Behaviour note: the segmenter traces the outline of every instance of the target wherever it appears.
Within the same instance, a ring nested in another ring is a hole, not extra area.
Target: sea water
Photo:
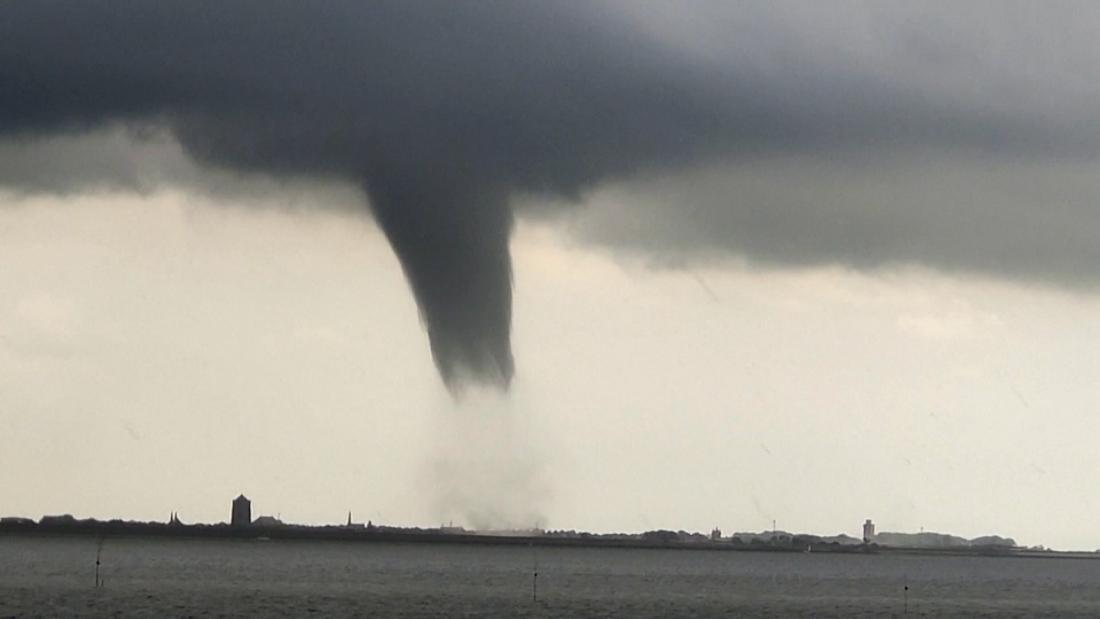
[[[606,548],[559,548],[454,544],[346,543],[322,541],[257,541],[126,537],[106,539],[101,552],[103,587],[95,588],[96,539],[87,537],[42,537],[0,536],[0,616],[299,616],[470,617],[881,616],[885,615],[1046,616],[1100,616],[1100,559],[962,557]]]

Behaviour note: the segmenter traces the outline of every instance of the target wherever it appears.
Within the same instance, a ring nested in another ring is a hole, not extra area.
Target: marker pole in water
[[[99,588],[103,585],[100,578],[101,552],[105,538],[101,536],[97,541],[97,549],[95,566],[95,587]]]
[[[908,589],[909,591],[908,582],[908,577],[906,573],[905,578],[905,582],[903,592],[904,590],[904,614],[908,614]]]
[[[532,601],[537,603],[537,584],[538,572],[537,551],[532,542],[533,561],[532,584]]]

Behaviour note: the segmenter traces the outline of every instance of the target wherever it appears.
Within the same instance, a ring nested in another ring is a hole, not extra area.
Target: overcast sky
[[[794,531],[857,535],[865,517],[882,529],[1006,535],[1026,544],[1100,548],[1094,497],[1100,244],[1098,9],[1087,3],[776,3],[327,3],[323,5],[116,1],[59,8],[45,2],[10,2],[0,11],[0,251],[0,503],[4,514],[56,513],[148,519],[225,520],[230,497],[244,491],[258,512],[317,524],[355,517],[394,524],[544,527],[634,531],[661,528]]]

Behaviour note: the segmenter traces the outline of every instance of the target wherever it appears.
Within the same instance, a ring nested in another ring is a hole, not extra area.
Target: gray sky
[[[456,405],[435,377],[411,298],[392,253],[369,219],[349,213],[309,214],[235,207],[177,191],[144,196],[108,193],[74,198],[7,198],[0,214],[0,254],[11,267],[2,272],[0,484],[5,512],[36,516],[48,512],[161,519],[174,509],[190,520],[227,519],[228,499],[244,490],[260,511],[303,522],[335,522],[351,509],[362,518],[409,524],[512,522],[600,530],[640,530],[659,527],[765,529],[775,517],[788,530],[853,534],[866,516],[888,529],[1007,534],[1024,542],[1088,548],[1100,545],[1092,526],[1096,507],[1089,471],[1096,469],[1095,342],[1100,333],[1100,303],[1091,295],[913,269],[865,274],[835,267],[773,270],[730,266],[658,271],[615,252],[578,245],[554,226],[522,225],[515,241],[517,380],[508,396],[475,395]]]
[[[1091,521],[1097,317],[1098,223],[1096,165],[1100,10],[1086,3],[833,3],[592,3],[519,4],[347,3],[259,10],[253,3],[81,3],[79,17],[48,3],[12,2],[0,8],[0,178],[0,383],[0,500],[4,512],[163,518],[170,510],[198,520],[223,520],[227,498],[246,491],[261,512],[305,522],[335,522],[349,509],[375,521],[633,530],[656,528],[786,529],[832,534],[874,517],[883,530],[940,530],[970,536],[994,533],[1061,547],[1100,547]],[[42,31],[70,33],[47,47]]]

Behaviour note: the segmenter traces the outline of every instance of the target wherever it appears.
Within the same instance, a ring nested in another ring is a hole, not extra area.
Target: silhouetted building
[[[716,527],[712,531],[710,537],[712,541],[720,541],[722,537],[722,533],[720,528]]]
[[[871,519],[867,519],[863,525],[863,543],[869,543],[874,539],[875,535],[875,526]]]
[[[284,523],[276,517],[268,516],[258,516],[252,524],[252,525],[258,527],[269,527],[284,526]]]
[[[243,527],[251,525],[251,502],[242,494],[232,501],[232,510],[231,525],[235,527]]]
[[[172,512],[168,524],[171,526],[183,526],[183,524],[180,520],[176,512]]]

